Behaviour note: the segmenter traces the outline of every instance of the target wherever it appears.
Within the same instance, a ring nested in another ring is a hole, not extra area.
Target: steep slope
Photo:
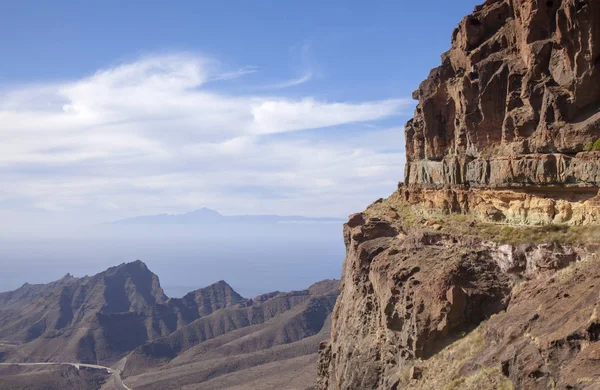
[[[268,293],[252,299],[243,298],[223,281],[189,293],[181,298],[166,298],[158,279],[141,261],[116,266],[91,277],[76,278],[68,275],[58,281],[43,285],[25,285],[14,291],[0,294],[0,363],[47,362],[101,364],[122,372],[130,388],[178,389],[185,385],[205,389],[246,388],[280,388],[282,383],[289,388],[302,389],[317,384],[315,375],[319,343],[327,338],[330,328],[330,315],[339,292],[339,281],[328,280],[317,283],[302,291]],[[45,388],[49,384],[58,388],[114,388],[115,381],[104,372],[90,372],[65,365],[30,367],[16,364],[0,366],[0,388]]]
[[[567,268],[555,274],[529,281],[520,286],[506,311],[494,316],[466,337],[448,348],[430,361],[420,362],[423,375],[422,380],[412,381],[405,375],[405,386],[416,389],[439,389],[441,384],[463,389],[481,389],[493,383],[500,388],[524,388],[595,389],[600,387],[600,374],[598,332],[600,325],[597,314],[598,300],[599,259],[595,257]]]
[[[244,372],[258,366],[270,365],[271,375],[278,376],[287,370],[289,375],[311,378],[295,384],[293,388],[304,388],[315,382],[316,358],[319,342],[326,338],[329,330],[329,317],[338,294],[338,281],[323,281],[303,291],[267,294],[248,301],[245,306],[225,308],[193,322],[170,335],[140,347],[127,357],[124,374],[131,385],[151,389],[175,389],[183,386],[202,389],[217,388],[221,389],[236,385],[247,386]],[[256,388],[267,388],[267,382],[276,379],[267,374],[254,379]],[[279,378],[274,382],[279,383]]]
[[[240,304],[245,304],[247,300],[234,291],[225,281],[222,280],[212,285],[189,293],[182,298],[175,298],[168,300],[167,305],[178,314],[178,327],[181,327],[201,317],[223,308]]]
[[[109,374],[104,371],[89,369],[77,369],[72,366],[65,365],[57,367],[32,367],[12,366],[0,367],[0,390],[63,389],[96,390],[108,390],[113,382]]]
[[[204,315],[209,314],[214,310],[245,301],[224,282],[193,292],[180,299],[168,299],[160,286],[158,279],[141,260],[111,268],[91,277],[76,278],[68,275],[58,281],[44,285],[25,285],[14,291],[0,294],[0,343],[14,346],[0,356],[7,361],[55,361],[93,363],[109,363],[117,360],[124,354],[147,342],[166,335]]]
[[[348,255],[344,264],[340,296],[334,309],[330,341],[321,345],[319,367],[319,389],[497,389],[596,388],[600,385],[596,306],[600,290],[596,271],[600,237],[600,154],[593,150],[600,133],[600,2],[585,0],[489,0],[464,19],[453,33],[451,50],[442,56],[442,65],[432,71],[413,96],[419,100],[414,118],[405,127],[407,158],[404,183],[388,198],[378,200],[363,212],[351,216],[343,231]]]

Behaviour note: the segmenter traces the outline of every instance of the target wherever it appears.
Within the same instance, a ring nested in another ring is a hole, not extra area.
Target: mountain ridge
[[[130,381],[143,383],[157,371],[161,389],[174,388],[184,382],[188,384],[207,381],[240,381],[238,372],[284,360],[294,376],[293,362],[301,362],[302,375],[316,383],[315,375],[318,345],[324,338],[330,322],[329,318],[338,293],[338,281],[326,280],[313,284],[305,290],[268,293],[245,299],[223,280],[190,292],[179,298],[169,298],[161,288],[159,278],[140,259],[111,267],[92,276],[75,277],[69,274],[58,280],[45,284],[25,284],[16,290],[0,293],[0,363],[47,362],[75,362],[117,367]],[[201,361],[207,356],[239,362],[234,366],[225,362],[197,376],[196,369],[183,375],[178,372]],[[30,378],[55,378],[63,375],[57,365],[56,371],[49,367]],[[20,383],[13,370],[5,370],[7,383]],[[306,388],[303,382],[297,389]],[[0,386],[4,382],[0,372]]]
[[[204,223],[219,224],[232,224],[236,223],[245,224],[265,224],[288,223],[326,223],[345,222],[344,218],[326,217],[284,216],[270,214],[248,215],[234,215],[226,216],[221,214],[215,210],[207,208],[202,208],[197,210],[180,214],[169,214],[165,213],[152,215],[145,215],[109,222],[109,224],[134,225],[139,224],[200,224]]]

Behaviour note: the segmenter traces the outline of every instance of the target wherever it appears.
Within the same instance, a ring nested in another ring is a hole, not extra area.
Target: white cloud
[[[306,129],[322,128],[345,124],[376,120],[396,114],[406,104],[406,100],[399,99],[355,104],[341,103],[322,103],[310,97],[299,101],[274,100],[264,101],[253,106],[252,113],[254,119],[252,131],[258,134],[265,134]]]
[[[0,192],[0,210],[15,212],[15,203],[24,210],[39,209],[75,214],[93,220],[167,211],[176,212],[206,206],[229,212],[264,212],[321,215],[342,215],[363,206],[366,200],[386,193],[401,176],[403,157],[401,153],[386,153],[391,141],[402,130],[382,131],[372,130],[374,122],[402,113],[409,101],[401,99],[360,102],[327,102],[311,96],[300,99],[274,96],[232,95],[217,91],[218,81],[229,80],[257,71],[252,67],[223,72],[215,61],[189,55],[174,54],[153,57],[99,71],[88,77],[61,83],[23,86],[0,93],[0,179],[4,183]],[[334,125],[364,129],[334,139],[327,134]],[[301,131],[319,128],[309,136],[280,137],[275,134]],[[306,74],[301,78],[286,83],[290,86],[307,81],[312,75]]]
[[[303,84],[311,80],[313,76],[312,72],[307,72],[305,73],[299,77],[274,84],[264,87],[267,89],[280,89],[292,87]]]

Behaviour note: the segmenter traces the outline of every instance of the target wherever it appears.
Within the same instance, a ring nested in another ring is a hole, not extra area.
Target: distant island
[[[268,224],[291,223],[342,223],[346,221],[344,218],[324,217],[287,216],[271,215],[238,215],[226,216],[221,214],[215,210],[207,208],[202,208],[194,211],[181,214],[163,214],[140,216],[111,222],[111,224],[144,225],[160,225],[183,224],[191,225],[214,224]]]

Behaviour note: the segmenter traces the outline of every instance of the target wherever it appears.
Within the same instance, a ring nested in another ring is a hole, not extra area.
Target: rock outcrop
[[[389,389],[393,384],[387,381],[406,362],[418,358],[428,358],[441,350],[452,336],[471,329],[490,315],[506,308],[510,291],[510,278],[501,271],[491,252],[473,240],[463,242],[445,234],[406,230],[399,224],[374,217],[369,218],[362,214],[352,216],[344,231],[348,250],[348,256],[344,266],[342,291],[334,313],[331,356],[331,380],[336,384],[332,388],[374,389],[383,386]]]
[[[406,126],[407,163],[406,182],[418,184],[464,184],[493,187],[561,184],[598,187],[600,165],[596,156],[587,157],[584,146],[600,137],[600,27],[600,4],[590,0],[489,0],[462,21],[453,33],[451,49],[442,56],[442,66],[433,70],[414,95],[419,101],[414,117]]]
[[[518,368],[503,376],[502,363],[496,358],[501,354],[514,365],[524,365],[525,356],[513,355],[514,348],[525,348],[515,337],[520,332],[512,328],[511,321],[527,330],[523,305],[531,309],[537,325],[545,329],[552,327],[565,338],[564,332],[570,332],[570,308],[554,311],[549,308],[566,303],[565,294],[577,300],[578,332],[584,332],[594,321],[600,286],[591,281],[600,276],[597,272],[590,274],[586,298],[580,298],[582,287],[577,282],[581,277],[576,271],[581,263],[594,270],[599,265],[600,229],[594,226],[556,228],[487,224],[470,215],[443,216],[439,219],[426,219],[413,212],[414,208],[397,192],[387,199],[376,202],[363,212],[350,217],[344,231],[347,255],[344,265],[340,295],[333,313],[331,339],[321,345],[319,365],[319,389],[385,389],[418,388],[442,389],[451,382],[488,369],[498,370],[497,385],[508,380],[517,388],[545,388],[546,384],[565,375],[568,385],[576,384],[576,374],[563,374],[558,366],[583,359],[581,352],[591,339],[584,339],[570,350],[570,356],[558,359],[552,368]],[[492,349],[481,348],[464,357],[459,366],[451,366],[452,372],[437,372],[438,360],[474,331],[496,346]],[[411,369],[422,370],[423,379],[409,380]],[[548,286],[548,280],[560,280],[563,293]],[[529,375],[543,377],[546,382],[529,380]],[[496,387],[479,383],[472,389]],[[590,376],[600,381],[600,369]],[[537,359],[548,360],[542,352]],[[512,318],[501,323],[499,318]],[[528,290],[528,298],[520,298]],[[550,341],[556,335],[546,335]]]
[[[413,96],[419,101],[414,116],[405,126],[407,157],[404,182],[389,198],[376,201],[363,212],[351,216],[344,229],[347,254],[343,269],[341,293],[333,313],[331,339],[321,345],[318,372],[320,389],[545,389],[549,388],[600,389],[598,317],[600,222],[600,131],[600,2],[589,0],[488,0],[462,21],[452,36],[452,48],[442,56],[442,65],[432,71]]]
[[[531,189],[550,193],[554,196],[532,195],[537,198],[563,199],[570,196],[573,187],[580,198],[597,200],[600,177],[600,158],[593,145],[600,137],[600,3],[589,0],[489,0],[464,19],[453,33],[451,49],[442,56],[442,65],[434,70],[413,94],[418,103],[414,118],[405,127],[407,161],[405,171],[405,183],[408,187],[439,188]],[[552,213],[545,213],[538,223],[588,223],[578,211],[572,220],[567,214],[554,221]],[[597,223],[600,214],[595,204],[592,223]],[[462,203],[461,210],[470,211],[473,205]],[[564,203],[551,205],[553,209],[568,208]]]

